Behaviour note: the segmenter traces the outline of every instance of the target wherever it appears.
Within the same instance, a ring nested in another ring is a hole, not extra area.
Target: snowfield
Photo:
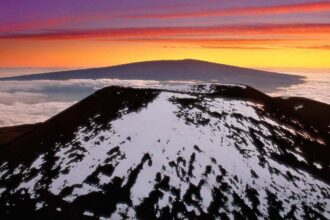
[[[34,143],[39,143],[42,150],[33,152],[32,160],[12,161],[2,160],[0,167],[0,209],[4,211],[1,215],[5,217],[19,215],[14,211],[21,210],[31,216],[39,218],[51,215],[57,218],[66,217],[100,219],[172,219],[200,218],[223,219],[234,219],[240,217],[251,219],[275,219],[330,218],[330,185],[322,177],[322,173],[328,173],[329,165],[308,156],[305,147],[310,144],[323,148],[329,147],[322,137],[289,123],[285,123],[269,113],[264,103],[225,96],[216,96],[212,93],[230,90],[242,92],[249,89],[245,86],[225,85],[214,88],[210,84],[206,87],[180,88],[146,91],[155,95],[134,110],[124,98],[145,92],[141,89],[127,95],[124,87],[110,92],[111,96],[123,101],[121,107],[115,110],[117,115],[106,122],[102,119],[107,111],[100,111],[81,119],[86,121],[75,128],[72,136],[64,141],[60,138],[61,134],[54,133],[54,141],[46,144],[42,143],[42,138],[34,137]],[[111,103],[113,99],[108,99],[104,94],[103,101]],[[26,141],[26,150],[28,151],[29,141]],[[32,208],[27,210],[23,206]]]

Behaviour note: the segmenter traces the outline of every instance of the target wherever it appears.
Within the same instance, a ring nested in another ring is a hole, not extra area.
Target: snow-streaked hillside
[[[284,109],[277,105],[287,100],[275,100],[249,87],[232,85],[213,85],[163,90],[114,87],[105,88],[34,129],[0,149],[0,219],[15,218],[22,216],[40,219],[50,218],[91,219],[189,219],[232,219],[242,217],[250,219],[261,219],[330,218],[329,140],[329,131],[321,129],[329,123],[326,117],[322,125],[306,120],[297,113],[297,118],[291,117],[292,112],[304,111],[304,105],[296,105],[289,109]]]

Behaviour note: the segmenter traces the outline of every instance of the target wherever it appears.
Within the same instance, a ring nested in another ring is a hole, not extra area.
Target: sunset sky
[[[1,0],[0,5],[0,68],[15,67],[87,67],[106,66],[137,61],[149,60],[193,58],[234,65],[258,68],[265,68],[330,69],[330,1],[278,0],[274,1],[268,0],[205,0],[201,1],[193,0],[78,0],[31,0],[27,1],[19,0]]]

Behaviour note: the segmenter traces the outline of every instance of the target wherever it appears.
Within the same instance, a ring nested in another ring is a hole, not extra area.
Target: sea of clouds
[[[45,80],[23,81],[0,81],[0,127],[41,122],[46,120],[96,91],[106,86],[114,85],[134,87],[160,87],[166,85],[157,81],[133,80],[100,79],[95,80],[83,79],[76,79],[74,80]],[[176,84],[181,82],[170,82],[167,84]],[[186,82],[190,84],[194,82]]]
[[[158,81],[132,80],[100,79],[95,80],[83,79],[77,79],[73,80],[46,80],[24,81],[0,81],[0,127],[40,122],[44,121],[72,105],[76,102],[88,96],[97,90],[106,86],[113,85],[140,87],[156,87],[171,86],[181,84],[191,84],[196,82],[172,82],[162,83]],[[330,104],[330,74],[321,73],[319,74],[305,74],[306,79],[305,83],[285,88],[281,88],[268,94],[274,96],[300,96],[309,98]]]
[[[310,98],[311,99],[329,104],[330,104],[330,73],[315,73],[308,72],[304,73],[292,73],[297,75],[301,75],[305,77],[304,83],[287,87],[279,88],[277,90],[267,94],[271,96],[294,96]]]

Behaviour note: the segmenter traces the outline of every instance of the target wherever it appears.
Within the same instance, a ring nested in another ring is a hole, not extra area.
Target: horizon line
[[[115,64],[111,65],[93,66],[70,66],[64,67],[56,66],[17,66],[9,67],[11,66],[3,67],[0,66],[0,78],[17,76],[26,75],[61,72],[70,71],[83,70],[103,68],[113,67],[132,64],[139,63],[153,62],[172,61],[187,61],[187,60],[204,62],[222,65],[224,65],[242,68],[253,69],[257,70],[273,72],[282,73],[306,73],[310,72],[323,73],[330,73],[330,68],[321,68],[287,67],[278,67],[256,66],[244,66],[224,63],[199,59],[187,58],[181,59],[164,59],[146,60],[131,62]],[[10,71],[19,70],[25,70],[23,69],[29,70],[34,72],[18,72],[17,75],[12,75],[13,73],[7,76],[2,76],[6,70]],[[51,71],[47,72],[41,71],[49,69]]]

